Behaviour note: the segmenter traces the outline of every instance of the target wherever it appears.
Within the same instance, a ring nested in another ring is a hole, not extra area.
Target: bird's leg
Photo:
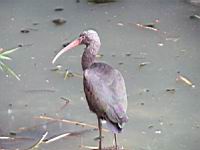
[[[102,126],[100,118],[98,116],[98,121],[99,135],[99,150],[102,150],[102,132],[101,129],[102,131]]]
[[[117,135],[118,134],[114,133],[114,137],[115,145],[116,150],[118,150],[117,139]]]

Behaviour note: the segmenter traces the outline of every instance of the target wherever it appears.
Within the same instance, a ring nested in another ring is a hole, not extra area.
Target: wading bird
[[[122,75],[118,70],[113,68],[109,65],[105,63],[95,61],[96,56],[99,51],[101,43],[98,35],[96,31],[92,30],[88,30],[81,33],[79,37],[64,48],[55,56],[52,62],[53,64],[62,54],[70,49],[82,44],[86,46],[83,53],[82,58],[82,63],[81,61],[83,71],[83,75],[84,79],[83,80],[84,90],[87,102],[90,110],[97,115],[98,120],[99,136],[99,150],[103,149],[102,148],[102,124],[101,120],[105,120],[109,128],[114,134],[115,144],[117,150],[118,148],[117,143],[117,139],[116,134],[121,132],[124,125],[128,120],[126,112],[127,108],[127,97],[125,83]]]

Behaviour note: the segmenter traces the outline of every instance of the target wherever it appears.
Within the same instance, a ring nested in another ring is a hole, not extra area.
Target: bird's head
[[[82,32],[79,37],[80,41],[81,39],[81,44],[85,44],[86,46],[91,44],[93,44],[91,43],[100,44],[100,39],[97,32],[93,30],[88,30],[83,32]]]
[[[97,32],[93,30],[86,30],[88,31],[83,31],[78,38],[73,41],[59,52],[54,58],[52,62],[52,63],[56,63],[55,62],[58,58],[59,57],[65,52],[77,46],[82,44],[86,45],[86,47],[90,46],[90,45],[94,47],[95,49],[95,46],[98,50],[101,44],[100,41],[100,39]]]

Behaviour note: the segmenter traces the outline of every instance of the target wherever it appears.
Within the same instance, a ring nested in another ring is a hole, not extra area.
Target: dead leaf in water
[[[28,28],[21,29],[20,32],[23,33],[29,33],[31,31],[38,31],[38,29],[34,28],[33,28],[28,27]]]
[[[166,91],[167,92],[174,94],[176,92],[175,88],[167,88]]]
[[[64,8],[60,7],[58,7],[54,9],[55,12],[59,12],[64,10]]]
[[[88,0],[88,2],[97,3],[95,4],[106,3],[115,2],[117,0]]]
[[[21,29],[20,32],[23,33],[29,33],[31,31],[27,29]]]
[[[123,62],[119,62],[118,65],[123,65],[124,63]]]
[[[62,25],[66,23],[66,20],[62,18],[60,18],[52,20],[53,23],[58,26]]]
[[[126,53],[125,56],[129,57],[129,56],[133,55],[130,53]]]
[[[139,69],[140,69],[145,66],[151,63],[152,62],[143,62],[139,64]]]

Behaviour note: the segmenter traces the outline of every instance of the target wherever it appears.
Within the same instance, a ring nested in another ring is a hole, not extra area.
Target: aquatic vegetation
[[[14,52],[18,50],[20,47],[17,47],[12,49],[6,50],[5,50],[1,48],[0,51],[0,68],[2,71],[7,73],[11,75],[17,79],[18,80],[20,80],[19,76],[7,65],[3,62],[6,60],[12,60],[12,59],[9,55]]]

